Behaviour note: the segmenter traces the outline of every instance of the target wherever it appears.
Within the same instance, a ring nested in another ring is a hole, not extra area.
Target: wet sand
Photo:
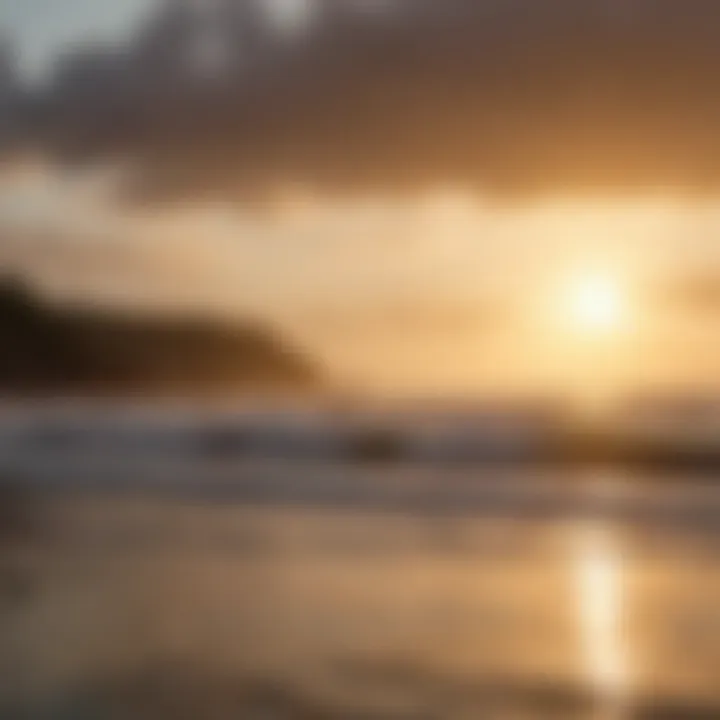
[[[720,716],[720,486],[692,481],[666,483],[608,470],[575,478],[489,471],[327,466],[223,465],[135,469],[123,486],[96,467],[83,478],[26,463],[38,524],[33,537],[6,547],[0,653],[4,717],[135,718],[316,718],[607,718],[648,717],[707,718]]]

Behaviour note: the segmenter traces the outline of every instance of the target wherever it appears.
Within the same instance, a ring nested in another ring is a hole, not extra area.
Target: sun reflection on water
[[[600,718],[615,720],[622,717],[630,681],[630,670],[623,634],[622,620],[624,609],[622,559],[615,542],[611,528],[600,523],[593,523],[580,526],[573,537],[575,582],[581,647],[585,673],[594,693],[598,698],[601,706]]]

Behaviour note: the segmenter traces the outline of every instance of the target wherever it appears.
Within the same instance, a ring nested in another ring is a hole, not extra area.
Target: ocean
[[[305,456],[214,452],[188,442],[186,414],[153,414],[153,428],[175,428],[167,434],[142,433],[136,412],[126,427],[136,432],[132,442],[118,429],[98,434],[99,424],[79,412],[75,434],[52,431],[29,410],[21,423],[16,409],[4,416],[2,468],[5,526],[0,572],[0,718],[367,718],[720,718],[720,477],[653,473],[615,466],[556,469],[527,463],[453,463],[414,459],[364,462],[317,452]]]

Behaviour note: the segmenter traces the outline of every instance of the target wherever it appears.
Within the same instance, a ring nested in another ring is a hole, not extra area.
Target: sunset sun
[[[597,273],[578,277],[571,282],[567,288],[564,295],[565,311],[572,326],[576,331],[595,334],[608,334],[619,330],[627,321],[628,310],[626,293],[619,280],[611,276]]]

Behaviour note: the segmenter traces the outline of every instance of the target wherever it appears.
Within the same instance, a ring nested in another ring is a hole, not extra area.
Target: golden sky
[[[711,3],[602,0],[411,0],[132,0],[0,0],[0,28],[20,54],[0,56],[0,268],[26,274],[53,295],[147,310],[191,311],[272,321],[325,362],[338,381],[398,391],[464,391],[497,387],[631,386],[659,383],[720,384],[720,163],[718,82],[720,7]]]
[[[149,309],[200,310],[227,316],[250,316],[271,319],[321,358],[345,382],[388,390],[458,392],[495,386],[555,387],[570,383],[631,385],[660,382],[715,382],[720,354],[720,302],[692,296],[693,285],[703,279],[720,286],[720,200],[689,201],[668,196],[548,198],[525,204],[499,204],[458,188],[440,188],[406,199],[367,196],[328,200],[290,188],[274,206],[255,210],[214,202],[143,208],[119,205],[112,196],[110,175],[59,177],[37,162],[5,174],[0,190],[0,216],[4,237],[0,259],[4,267],[24,271],[54,294]],[[593,326],[593,298],[610,294],[616,306],[607,328]]]

